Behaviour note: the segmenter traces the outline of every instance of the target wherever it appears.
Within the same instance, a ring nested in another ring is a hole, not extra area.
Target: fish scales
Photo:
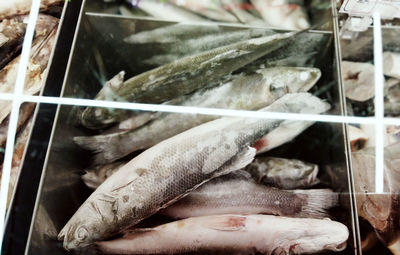
[[[182,105],[187,106],[222,108],[252,110],[258,109],[267,106],[285,94],[290,93],[309,90],[317,81],[320,77],[321,73],[319,69],[310,68],[274,67],[275,68],[259,69],[256,74],[248,75],[240,75],[234,76],[233,80],[222,85],[211,89],[205,89],[198,91],[182,100]],[[169,113],[140,128],[124,132],[107,135],[102,135],[87,137],[75,137],[74,141],[83,148],[96,152],[95,159],[95,164],[102,164],[114,161],[125,156],[134,151],[147,148],[161,142],[161,141],[195,126],[218,118],[218,116],[194,114],[189,114]],[[322,112],[326,109],[321,108]],[[312,113],[321,113],[317,111]]]
[[[133,230],[121,238],[114,240],[97,243],[98,249],[107,254],[174,254],[194,251],[231,249],[235,251],[251,252],[266,254],[311,254],[326,251],[341,251],[345,249],[349,233],[347,227],[341,223],[329,220],[313,219],[301,219],[264,215],[226,215],[195,217],[169,223],[154,228]]]
[[[133,159],[115,173],[96,189],[72,217],[60,232],[58,237],[64,240],[64,246],[67,250],[88,245],[95,241],[102,240],[136,224],[182,197],[208,180],[242,168],[253,160],[255,153],[255,149],[248,146],[279,124],[282,120],[275,120],[244,118],[221,118],[201,125],[181,133],[158,144],[145,151]],[[327,104],[308,93],[295,93],[286,95],[262,110],[266,111],[289,112],[306,112],[318,105],[323,106]]]
[[[289,33],[279,34],[243,41],[226,46],[219,47],[205,52],[183,58],[133,77],[114,88],[106,85],[96,96],[97,100],[132,101],[136,102],[159,103],[169,100],[178,96],[190,93],[213,82],[224,76],[229,74],[243,66],[279,48],[285,44],[287,38],[294,36],[297,33],[291,32]],[[104,124],[109,124],[119,120],[120,112],[104,108],[89,107],[82,113],[82,123],[88,127],[104,126]]]
[[[338,199],[338,195],[328,189],[300,190],[287,191],[265,186],[255,183],[250,174],[242,170],[233,173],[213,179],[192,192],[177,202],[161,211],[161,214],[175,218],[186,218],[200,216],[223,214],[270,214],[283,216],[323,218],[328,216],[328,209],[337,205]]]

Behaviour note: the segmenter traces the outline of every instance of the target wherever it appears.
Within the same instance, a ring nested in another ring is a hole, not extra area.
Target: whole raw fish
[[[236,171],[236,172],[216,178],[206,183],[177,202],[159,212],[162,214],[174,218],[185,218],[201,216],[224,214],[268,214],[293,217],[320,218],[328,217],[328,209],[337,205],[338,201],[338,195],[328,189],[297,190],[287,191],[278,189],[255,183],[249,173],[245,171]]]
[[[291,218],[267,215],[216,215],[190,218],[165,224],[154,228],[133,230],[120,239],[96,243],[100,250],[107,254],[172,254],[196,251],[218,250],[251,251],[263,254],[311,254],[326,251],[340,251],[345,249],[349,233],[347,227],[341,223],[325,219],[309,219]]]
[[[269,105],[280,97],[287,93],[302,92],[309,90],[318,80],[321,74],[319,69],[309,68],[278,67],[258,70],[258,74],[237,76],[231,81],[221,86],[206,90],[197,91],[181,104],[187,106],[256,110]],[[171,113],[163,116],[138,129],[124,132],[107,135],[101,135],[89,137],[75,137],[74,140],[77,144],[86,149],[92,150],[96,153],[95,158],[95,164],[102,164],[114,161],[125,156],[134,151],[150,147],[168,138],[200,124],[218,118],[218,116]]]
[[[261,15],[264,20],[270,25],[276,27],[286,29],[304,29],[310,27],[307,15],[303,7],[296,4],[291,4],[286,0],[252,0],[250,1]]]
[[[82,176],[82,179],[86,185],[90,188],[95,189],[109,177],[114,173],[119,170],[122,166],[126,164],[128,162],[122,161],[118,162],[115,162],[108,164],[94,167],[86,169],[85,170],[86,173]]]
[[[296,33],[284,33],[243,41],[226,46],[224,46],[191,56],[183,58],[136,76],[116,86],[106,86],[100,91],[96,97],[97,100],[106,100],[129,101],[153,103],[160,103],[194,91],[211,83],[268,53],[279,48],[285,44],[286,39],[292,37]],[[98,128],[112,123],[121,120],[121,114],[124,116],[126,111],[120,111],[109,109],[92,107],[88,107],[82,114],[82,122],[85,126],[90,127]]]
[[[135,225],[142,220],[173,203],[201,185],[211,179],[231,172],[243,168],[253,160],[256,150],[249,146],[279,124],[280,120],[257,119],[251,118],[222,118],[201,125],[174,136],[150,148],[133,159],[99,186],[81,206],[59,233],[58,238],[64,240],[64,248],[69,249],[86,246],[96,241],[102,240]],[[319,99],[307,93],[296,93],[286,95],[260,111],[267,111],[305,113],[312,111],[317,108],[325,108],[327,104]]]
[[[270,157],[258,157],[244,169],[252,175],[256,182],[275,187],[285,189],[289,189],[308,188],[320,182],[317,177],[318,173],[318,165],[313,164],[294,159],[290,159]]]

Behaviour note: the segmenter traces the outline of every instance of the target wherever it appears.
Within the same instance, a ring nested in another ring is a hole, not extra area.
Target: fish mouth
[[[347,241],[345,241],[339,244],[332,244],[326,245],[325,244],[324,249],[329,250],[336,252],[338,252],[344,250],[347,246]]]

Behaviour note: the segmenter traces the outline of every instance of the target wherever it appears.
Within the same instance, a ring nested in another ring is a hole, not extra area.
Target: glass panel
[[[209,0],[205,1],[185,0],[136,0],[114,1],[99,1],[87,0],[84,11],[97,13],[121,15],[125,17],[149,17],[162,20],[185,22],[221,22],[235,24],[246,24],[256,26],[281,28],[282,29],[305,29],[311,27],[317,27],[330,30],[331,14],[331,1],[264,1],[254,0],[250,1],[228,0],[219,1]]]
[[[398,205],[397,201],[399,181],[398,170],[400,153],[399,140],[399,126],[385,126],[384,143],[385,147],[384,154],[384,193],[380,194],[375,191],[375,180],[377,172],[375,170],[375,127],[372,125],[362,125],[358,127],[349,126],[350,141],[352,149],[352,164],[356,196],[356,202],[360,225],[363,254],[374,254],[378,251],[383,254],[391,254],[390,249],[395,255],[398,250],[398,244],[397,234],[399,231],[399,227],[397,223],[397,217]]]
[[[22,163],[23,157],[33,123],[33,114],[35,107],[35,103],[23,103],[20,109],[19,117],[17,125],[17,133],[15,139],[14,152],[12,160],[12,166],[9,185],[8,205],[11,201],[13,192],[17,182],[20,170]],[[0,128],[0,151],[1,163],[3,163],[6,143],[8,130],[9,120],[9,114],[11,110],[12,101],[0,101],[1,106],[0,108],[3,109],[3,117],[1,121]],[[7,109],[9,110],[7,114]]]
[[[349,191],[348,174],[345,162],[345,147],[341,124],[301,122],[297,121],[274,121],[266,119],[253,119],[246,117],[226,117],[212,121],[182,133],[195,120],[200,120],[205,115],[134,111],[132,121],[122,123],[102,134],[109,137],[101,141],[98,131],[89,130],[80,125],[79,114],[85,107],[61,106],[54,135],[51,144],[33,224],[29,254],[66,254],[61,241],[56,242],[56,236],[93,191],[93,187],[97,186],[111,171],[123,164],[112,178],[129,169],[137,169],[138,179],[146,182],[127,180],[136,174],[127,174],[120,180],[128,185],[117,184],[121,189],[106,190],[98,189],[92,198],[99,199],[93,206],[89,214],[74,216],[83,218],[87,235],[85,243],[94,238],[118,238],[101,231],[91,232],[94,215],[110,216],[108,198],[122,202],[115,213],[122,213],[110,227],[114,229],[123,217],[132,217],[124,214],[123,201],[134,199],[141,189],[150,188],[144,196],[152,195],[135,206],[136,202],[129,203],[133,207],[128,211],[137,210],[134,217],[120,226],[120,230],[141,221],[137,227],[148,228],[174,221],[165,215],[180,217],[167,209],[153,216],[161,206],[213,176],[246,167],[246,172],[234,176],[233,184],[237,181],[248,183],[229,187],[230,183],[220,178],[221,183],[228,186],[223,189],[230,200],[219,200],[226,213],[242,214],[249,197],[257,197],[262,192],[283,192],[278,199],[267,194],[260,201],[252,202],[254,207],[273,202],[277,208],[275,214],[306,217],[305,221],[327,217],[346,225],[350,232],[348,239],[345,228],[330,221],[320,220],[317,224],[329,224],[322,229],[331,237],[333,228],[338,227],[338,243],[324,246],[343,250],[343,241],[348,244],[346,249],[336,254],[352,254],[354,242]],[[278,110],[283,103],[290,112],[303,112],[313,105],[312,100],[325,104],[315,97],[302,98],[300,104],[293,103],[293,95],[282,98],[271,106]],[[289,189],[304,189],[296,193],[299,197],[311,199],[308,209],[286,210],[295,204],[293,198],[285,198]],[[78,244],[71,233],[76,229],[67,227],[63,232],[66,237],[65,247],[72,249]],[[90,254],[94,249],[90,246],[77,250],[78,254]],[[216,207],[210,206],[196,211],[206,210],[206,214],[214,214]],[[295,240],[284,247],[287,251],[300,244]],[[131,187],[136,193],[126,196],[122,191]],[[106,167],[102,165],[93,168],[93,163],[106,164],[112,161],[118,162]],[[154,172],[164,177],[145,180],[146,176],[151,177]],[[228,225],[219,233],[236,233],[225,230],[234,226]],[[302,226],[299,231],[312,231],[313,228]],[[265,184],[281,187],[277,190],[271,190]],[[248,185],[260,190],[253,194]],[[231,199],[237,199],[236,206],[231,207]],[[253,161],[254,150],[258,150],[259,154]],[[237,216],[242,220],[251,220],[245,216]],[[259,213],[258,209],[252,209],[251,214]],[[207,185],[212,188],[213,182],[209,182],[201,186]],[[291,221],[288,217],[278,220]],[[283,231],[291,231],[296,228],[290,228]],[[112,131],[120,134],[109,135]],[[218,231],[218,223],[213,231]],[[244,242],[245,248],[251,244]],[[138,205],[144,202],[145,208]],[[282,234],[285,240],[289,235]],[[289,170],[289,176],[283,174]],[[179,202],[175,206],[179,211]],[[273,206],[263,210],[271,210]],[[216,203],[213,199],[209,204]],[[103,226],[107,227],[106,219]],[[134,130],[121,131],[130,128]],[[174,243],[181,243],[174,239]]]

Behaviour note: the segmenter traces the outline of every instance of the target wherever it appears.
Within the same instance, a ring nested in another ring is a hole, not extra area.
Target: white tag
[[[400,0],[345,0],[340,9],[340,13],[346,13],[352,16],[360,16],[364,17],[367,16],[372,17],[374,12],[379,12],[382,18],[383,19],[387,19],[400,18]]]

